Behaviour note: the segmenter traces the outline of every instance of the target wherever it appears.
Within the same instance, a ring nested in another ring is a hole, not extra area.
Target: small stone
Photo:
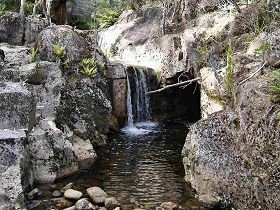
[[[107,195],[101,188],[97,187],[92,187],[87,189],[87,193],[93,202],[97,204],[104,204],[105,200],[107,197]]]
[[[27,198],[31,200],[35,198],[40,194],[41,194],[39,189],[37,188],[34,189],[28,193],[26,194]]]
[[[81,198],[83,194],[80,192],[76,190],[70,189],[69,189],[64,192],[64,196],[69,199],[72,199],[77,200]]]
[[[51,196],[56,198],[61,196],[62,194],[60,191],[56,190],[51,194],[53,195]]]
[[[79,200],[78,200],[75,205],[76,210],[94,210],[96,209],[94,205],[87,200],[89,199],[84,198]]]
[[[76,207],[75,206],[71,206],[71,207],[63,209],[64,210],[76,210]]]
[[[114,210],[113,209],[120,206],[120,204],[115,197],[109,197],[105,199],[105,207],[110,210]]]
[[[107,210],[107,208],[103,207],[99,207],[98,210]]]
[[[156,210],[165,210],[161,207],[156,207]]]
[[[176,204],[172,202],[165,202],[161,204],[161,207],[166,210],[177,210],[178,208],[177,204]]]
[[[62,194],[63,193],[67,190],[73,188],[74,184],[72,183],[68,183],[68,184],[64,186],[61,190]]]
[[[117,207],[113,210],[121,210],[121,208],[119,207]]]

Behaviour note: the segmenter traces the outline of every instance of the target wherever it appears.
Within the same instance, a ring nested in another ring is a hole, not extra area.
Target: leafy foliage
[[[30,54],[32,61],[33,61],[37,60],[38,54],[38,49],[33,47],[33,48],[30,49]]]
[[[121,12],[117,9],[108,8],[104,8],[103,12],[96,15],[96,21],[99,28],[104,28],[108,27],[112,25],[117,21],[119,16]]]
[[[82,17],[76,16],[78,17],[74,17],[72,21],[72,25],[77,27],[78,29],[83,30],[91,30],[95,28],[96,28],[91,17],[90,16],[86,16]]]
[[[80,67],[81,72],[86,76],[91,77],[95,77],[97,72],[97,68],[98,64],[96,60],[92,59],[90,59],[86,58],[81,61],[79,65]]]
[[[64,46],[58,43],[59,44],[54,44],[53,47],[54,52],[55,56],[60,58],[64,56],[66,52],[65,48],[67,47],[65,46]]]
[[[234,64],[233,55],[233,51],[231,43],[229,43],[227,50],[227,65],[224,80],[227,91],[229,95],[230,96],[232,97],[234,85]]]

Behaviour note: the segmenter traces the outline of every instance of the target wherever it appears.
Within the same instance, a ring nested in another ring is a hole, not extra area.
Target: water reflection
[[[114,196],[124,205],[124,209],[132,209],[138,205],[151,209],[163,202],[170,201],[180,204],[185,209],[199,209],[198,205],[192,194],[191,189],[184,181],[184,172],[180,154],[183,146],[187,131],[186,126],[176,125],[141,124],[132,129],[124,129],[124,134],[120,134],[112,137],[108,148],[103,150],[98,161],[92,171],[83,174],[77,177],[74,181],[76,186],[80,186],[83,191],[88,187],[96,185],[104,189],[110,196]],[[74,180],[65,180],[64,183]]]

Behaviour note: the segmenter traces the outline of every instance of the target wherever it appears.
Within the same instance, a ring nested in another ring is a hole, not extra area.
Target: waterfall
[[[151,114],[150,107],[149,98],[147,95],[148,87],[147,82],[147,78],[143,69],[141,69],[133,68],[133,72],[130,73],[133,74],[134,78],[133,80],[129,80],[129,74],[130,74],[127,70],[127,126],[132,128],[134,123],[142,122],[146,122],[151,120]],[[132,91],[132,86],[136,88],[133,88],[135,92]],[[134,97],[131,96],[133,95]],[[131,100],[134,99],[133,101]]]
[[[132,106],[131,91],[130,83],[128,75],[128,72],[127,74],[127,126],[129,127],[133,127],[133,115]]]

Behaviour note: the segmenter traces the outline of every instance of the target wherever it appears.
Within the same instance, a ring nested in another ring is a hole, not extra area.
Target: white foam
[[[158,125],[158,123],[149,121],[145,122],[141,122],[137,123],[132,126],[128,126],[123,128],[122,130],[125,134],[130,135],[142,135],[147,134],[153,132],[155,132],[155,129]]]

